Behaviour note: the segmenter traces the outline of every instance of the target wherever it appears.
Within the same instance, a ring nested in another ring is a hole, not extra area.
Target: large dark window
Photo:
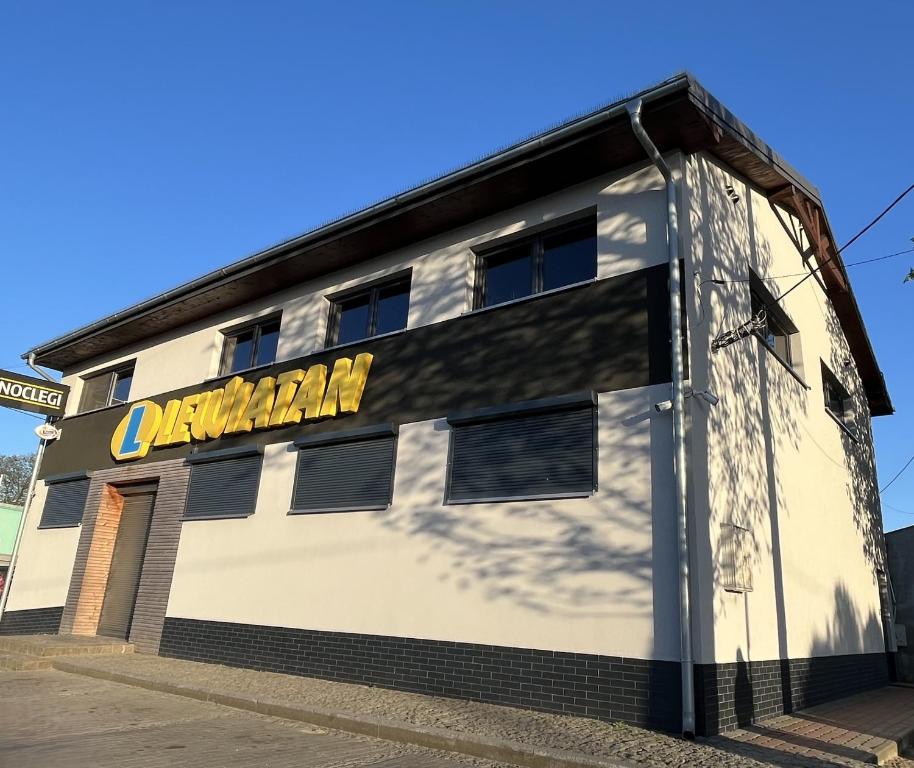
[[[79,408],[79,412],[86,412],[111,405],[124,403],[128,401],[134,372],[134,362],[99,374],[94,374],[84,378]]]
[[[274,363],[276,355],[281,321],[280,317],[274,317],[233,330],[224,332],[225,337],[220,374],[225,375],[259,366]]]
[[[447,501],[457,503],[583,496],[591,494],[596,486],[596,417],[593,397],[588,395],[557,398],[467,414],[457,414],[447,417],[451,427],[451,447],[447,489]]]
[[[299,450],[291,512],[333,512],[384,509],[391,503],[396,446],[396,434],[393,425],[385,425],[343,432],[305,437],[294,442]]]
[[[411,277],[407,276],[348,292],[331,298],[331,307],[326,346],[334,346],[404,329],[407,325]]]
[[[90,482],[88,477],[83,475],[76,477],[53,479],[46,480],[48,488],[39,528],[73,527],[81,523],[87,498]]]
[[[591,220],[586,223],[578,223],[519,241],[485,253],[479,256],[477,276],[476,308],[488,307],[542,292],[594,279],[596,275],[597,259],[596,222]]]
[[[836,376],[823,362],[821,367],[824,401],[826,410],[844,427],[853,433],[856,428],[852,398],[846,389]]]
[[[262,466],[262,454],[259,448],[252,447],[199,453],[191,456],[186,461],[192,465],[184,515],[184,519],[213,519],[248,516],[254,514]]]

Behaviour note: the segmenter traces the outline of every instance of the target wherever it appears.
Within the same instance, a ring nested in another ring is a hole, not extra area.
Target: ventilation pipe
[[[677,186],[670,169],[641,123],[642,99],[636,98],[626,104],[633,131],[649,157],[665,179],[667,200],[667,226],[669,269],[669,301],[671,332],[672,402],[674,460],[673,470],[676,493],[676,507],[678,526],[678,562],[681,646],[682,732],[686,738],[695,738],[695,713],[691,623],[687,500],[687,473],[686,469],[684,363],[682,346],[683,330],[681,311]]]

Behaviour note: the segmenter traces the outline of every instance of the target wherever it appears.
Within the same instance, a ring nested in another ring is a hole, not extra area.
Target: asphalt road
[[[462,768],[496,768],[490,762],[326,730],[304,724],[235,710],[222,706],[50,670],[31,672],[0,672],[0,768],[90,768],[142,768],[162,766],[196,768],[255,766],[266,768]]]

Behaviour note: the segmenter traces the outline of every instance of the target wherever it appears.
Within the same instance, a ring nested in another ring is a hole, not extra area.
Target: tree
[[[22,454],[0,456],[0,477],[2,477],[2,484],[0,484],[0,502],[9,504],[24,505],[30,481],[36,454]]]

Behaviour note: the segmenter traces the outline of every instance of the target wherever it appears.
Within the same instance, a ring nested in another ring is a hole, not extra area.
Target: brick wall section
[[[63,606],[55,607],[14,611],[5,611],[0,622],[0,635],[39,634],[56,634],[59,629],[63,610]]]
[[[93,478],[88,495],[83,520],[83,524],[61,625],[61,632],[79,635],[96,635],[123,505],[123,499],[112,486]]]
[[[888,684],[887,656],[883,653],[815,657],[799,659],[758,661],[713,665],[696,665],[697,729],[702,735],[713,735],[784,713],[790,712]]]
[[[182,459],[151,464],[126,466],[94,473],[87,500],[71,581],[60,627],[61,633],[96,634],[122,506],[122,498],[116,489],[117,485],[142,482],[158,482],[156,497],[129,640],[142,652],[156,653],[161,635],[177,551],[189,475],[189,469]]]
[[[329,632],[167,617],[159,653],[164,656],[284,673],[373,685],[426,694],[452,697],[609,720],[617,720],[674,731],[679,729],[680,693],[679,663],[396,637]]]

